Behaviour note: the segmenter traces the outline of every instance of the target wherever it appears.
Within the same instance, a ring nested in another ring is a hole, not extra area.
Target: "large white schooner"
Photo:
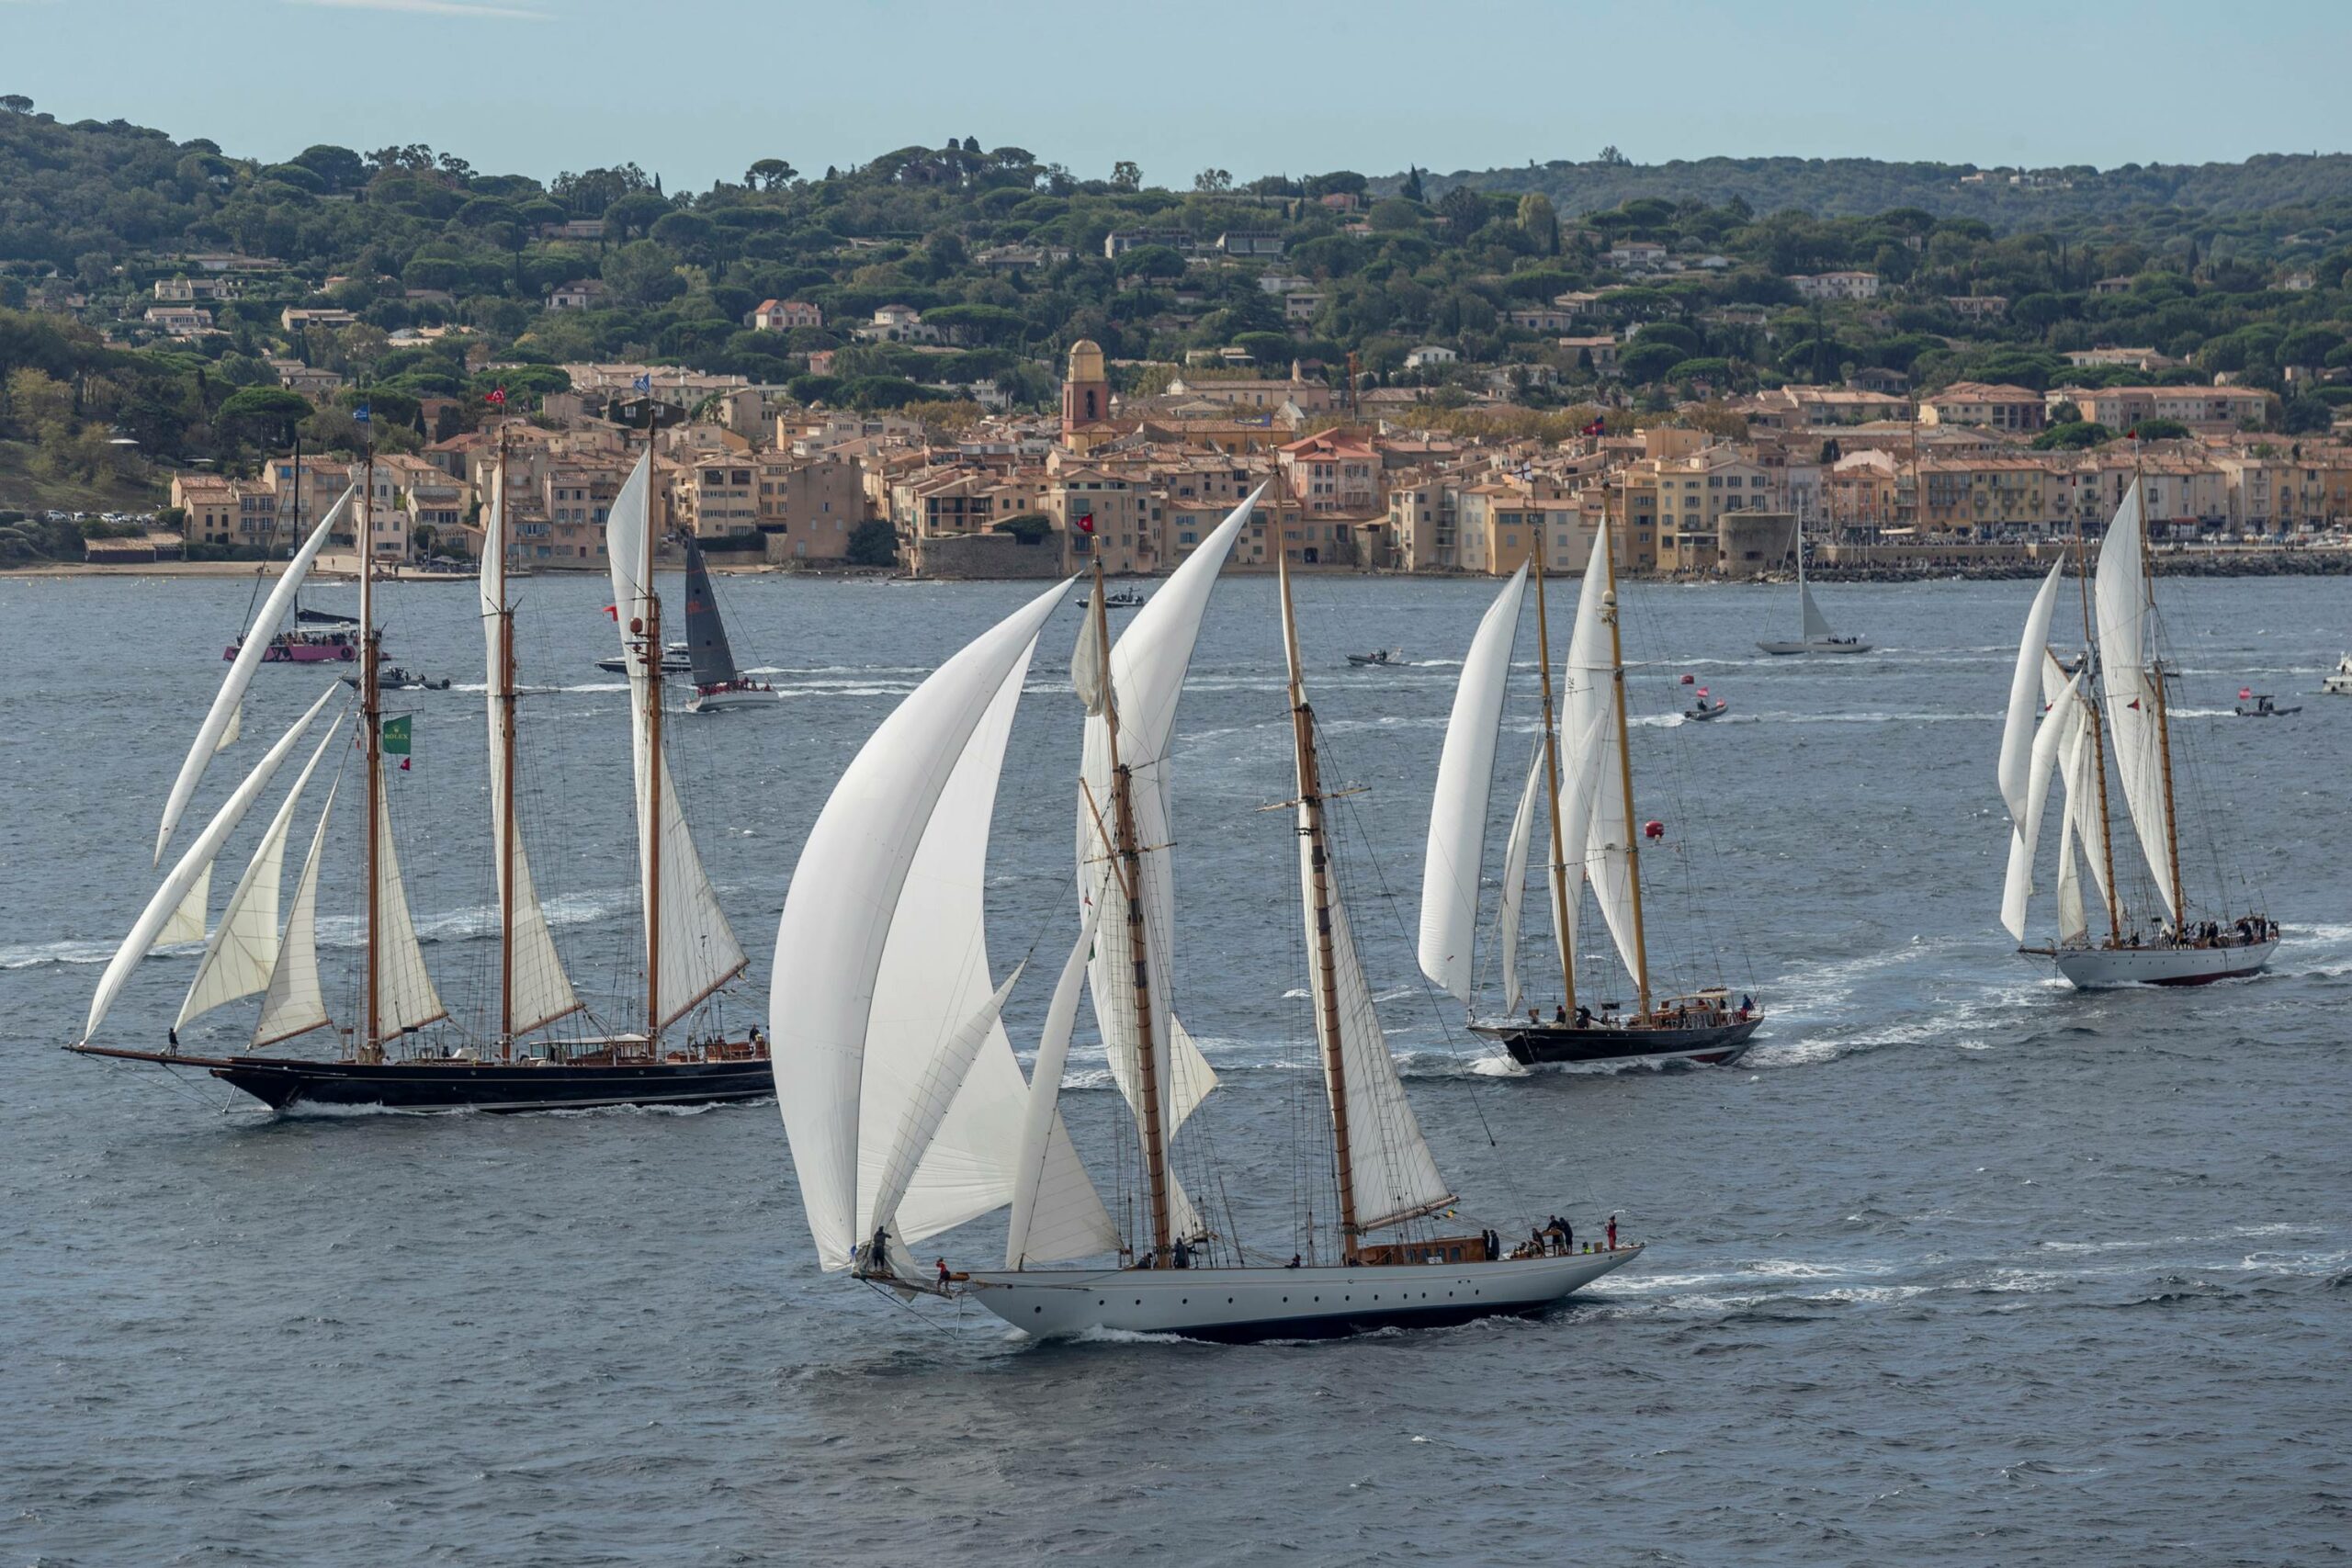
[[[1542,728],[1507,841],[1496,927],[1503,1008],[1498,1015],[1472,1021],[1473,1032],[1498,1042],[1521,1065],[1564,1063],[1732,1062],[1744,1053],[1764,1017],[1749,998],[1736,1006],[1721,985],[1683,996],[1655,996],[1642,896],[1641,829],[1636,824],[1611,521],[1604,514],[1583,579],[1562,678],[1564,703],[1555,716],[1541,527],[1531,561],[1510,580],[1480,624],[1465,658],[1442,752],[1424,860],[1419,956],[1423,973],[1470,1010],[1476,1008],[1481,881],[1495,753],[1522,599],[1532,578],[1537,607]],[[1520,958],[1523,894],[1540,800],[1549,834],[1545,874],[1561,990],[1549,1022],[1534,1009],[1523,1019]],[[1621,1000],[1579,1001],[1577,941],[1588,887],[1633,984],[1634,1008],[1625,1012]]]
[[[535,887],[517,818],[517,695],[514,606],[508,595],[503,441],[487,509],[480,593],[486,644],[491,836],[498,892],[498,993],[492,1015],[478,1032],[424,1031],[448,1015],[425,965],[401,873],[385,781],[386,743],[407,721],[384,716],[374,605],[376,572],[364,497],[373,494],[372,454],[362,486],[347,491],[297,553],[262,613],[266,624],[291,598],[333,531],[347,525],[361,541],[358,704],[365,796],[361,816],[364,908],[356,1016],[341,1028],[342,1050],[331,1058],[261,1055],[263,1049],[332,1026],[314,946],[315,907],[334,792],[330,790],[282,928],[277,918],[283,856],[297,804],[324,752],[324,741],[287,795],[225,907],[162,1052],[92,1043],[130,973],[157,944],[204,938],[211,862],[334,692],[330,689],[254,768],[162,883],[101,979],[81,1036],[70,1048],[87,1055],[198,1068],[269,1104],[374,1105],[411,1110],[519,1111],[632,1103],[693,1103],[763,1098],[772,1089],[761,1040],[680,1027],[704,1001],[748,965],[695,855],[661,746],[662,684],[641,666],[659,641],[660,601],[653,590],[649,457],[641,461],[613,507],[607,536],[625,652],[631,660],[633,750],[645,927],[643,1027],[561,1041],[540,1032],[583,1009],[565,971]],[[171,791],[156,844],[159,860],[212,756],[235,739],[242,700],[262,649],[254,642],[234,660]],[[178,1032],[212,1009],[259,993],[265,998],[245,1053],[219,1057],[183,1051]]]
[[[1169,745],[1183,677],[1216,577],[1256,502],[1254,493],[1171,575],[1114,647],[1098,572],[1072,675],[1087,711],[1078,805],[1080,931],[1057,978],[1030,1079],[1024,1083],[1001,1018],[1020,968],[997,984],[989,963],[983,916],[989,829],[1015,705],[1039,635],[1069,590],[1060,584],[975,640],[923,682],[883,724],[847,769],[804,844],[779,923],[772,1010],[777,1097],[820,1266],[903,1292],[964,1292],[1011,1324],[1041,1337],[1114,1328],[1234,1339],[1347,1332],[1385,1324],[1442,1323],[1543,1307],[1639,1255],[1639,1246],[1577,1252],[1495,1236],[1432,1234],[1455,1200],[1425,1143],[1385,1044],[1334,878],[1311,708],[1304,690],[1285,565],[1282,593],[1299,796],[1295,807],[1316,1037],[1328,1092],[1339,1239],[1336,1259],[1254,1258],[1180,1181],[1170,1152],[1178,1131],[1217,1082],[1170,1006],[1175,922]],[[1102,1199],[1062,1124],[1057,1100],[1081,988],[1088,990],[1134,1133],[1140,1218],[1123,1229]],[[1011,1209],[1003,1266],[957,1271],[919,1264],[912,1245],[1000,1208]]]
[[[2040,837],[2053,774],[2064,788],[2055,884],[2056,937],[2049,945],[2020,946],[2020,953],[2053,959],[2060,973],[2079,987],[2100,988],[2133,984],[2195,985],[2260,973],[2277,949],[2277,928],[2258,910],[2234,919],[2196,918],[2183,876],[2167,680],[2146,649],[2154,602],[2139,481],[2135,477],[2108,529],[2096,570],[2084,584],[2084,657],[2071,675],[2052,652],[2048,639],[2066,562],[2055,563],[2030,607],[2016,663],[1997,766],[1998,784],[2013,826],[2002,904],[2002,923],[2021,944],[2026,940]],[[2153,882],[2148,907],[2134,908],[2119,881],[2108,758],[2110,739],[2116,777],[2134,839]],[[2077,856],[2086,859],[2105,932],[2095,938]]]

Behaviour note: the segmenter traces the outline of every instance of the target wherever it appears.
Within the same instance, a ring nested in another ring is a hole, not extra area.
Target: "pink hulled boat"
[[[356,662],[359,658],[359,640],[355,629],[305,628],[276,635],[262,650],[261,662]],[[224,660],[234,661],[243,645],[242,639],[228,646],[224,651]],[[379,658],[386,657],[379,649]]]

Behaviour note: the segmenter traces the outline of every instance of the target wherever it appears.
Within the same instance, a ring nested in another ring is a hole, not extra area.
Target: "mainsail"
[[[341,687],[339,682],[330,686],[266,753],[218,811],[153,894],[98,981],[81,1038],[85,1043],[94,1035],[134,968],[153,946],[167,922],[198,876],[206,873],[220,850],[311,723]]]
[[[529,1032],[581,1007],[556,949],[536,888],[516,818],[516,782],[509,773],[510,739],[505,728],[514,721],[513,613],[506,596],[506,539],[503,472],[492,487],[480,578],[480,602],[487,645],[490,804],[493,855],[505,925],[503,935],[511,973],[503,1006],[511,1036]],[[513,886],[505,886],[511,865]],[[515,841],[506,842],[511,826]]]
[[[1529,568],[1522,564],[1487,611],[1470,644],[1450,716],[1436,781],[1425,851],[1418,958],[1424,974],[1467,1006],[1472,1000],[1476,932],[1486,832],[1498,727]]]
[[[985,840],[1010,720],[1036,637],[1068,592],[1066,583],[1051,590],[961,650],[911,693],[854,759],[808,836],[779,920],[772,1003],[773,1067],[808,1222],[824,1269],[845,1269],[869,1240],[891,1152],[923,1105],[933,1104],[961,1052],[956,1034],[985,1017],[984,1035],[898,1205],[894,1241],[914,1240],[1012,1201],[1030,1092],[993,1016],[981,915],[985,891]],[[1060,1257],[1098,1248],[1111,1233],[1106,1216],[1087,1220],[1069,1192],[1085,1177],[1057,1124],[1043,1168],[1039,1212],[1078,1217],[1055,1236],[1031,1236],[1031,1257]]]
[[[172,786],[162,818],[153,855],[158,863],[211,757],[223,747],[238,723],[242,698],[284,614],[332,531],[345,520],[356,491],[349,487],[292,558],[243,637],[238,650]]]
[[[281,803],[234,889],[200,961],[174,1026],[180,1029],[200,1015],[230,1001],[266,990],[277,960],[279,939],[277,916],[284,852],[293,816],[305,788],[339,729],[340,720],[334,722]]]
[[[2159,695],[2148,670],[2143,629],[2147,606],[2141,486],[2133,481],[2107,532],[2093,581],[2106,716],[2113,734],[2116,767],[2133,827],[2165,907],[2177,922],[2181,917],[2172,870],[2173,827],[2168,804],[2168,767],[2158,716]]]
[[[675,1021],[746,966],[747,959],[729,927],[701,864],[663,750],[657,745],[648,710],[660,698],[636,645],[650,637],[658,644],[659,609],[653,584],[654,538],[650,521],[651,457],[645,456],[616,495],[607,525],[608,561],[625,652],[628,654],[641,900],[649,920],[649,951],[658,955],[653,1010],[662,1027]]]
[[[697,687],[722,685],[737,681],[740,677],[700,546],[691,536],[685,540],[685,630],[692,680]]]

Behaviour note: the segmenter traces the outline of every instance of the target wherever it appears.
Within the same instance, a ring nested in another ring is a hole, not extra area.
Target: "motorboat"
[[[1401,649],[1385,649],[1365,653],[1351,653],[1346,656],[1350,665],[1360,668],[1374,667],[1398,667],[1408,662]]]
[[[2322,690],[2324,694],[2352,695],[2352,652],[2341,657],[2335,670],[2324,678]]]
[[[1696,722],[1706,722],[1721,717],[1729,710],[1728,699],[1716,698],[1710,701],[1707,692],[1702,687],[1696,694],[1698,700],[1690,706],[1682,711],[1686,719]]]
[[[453,682],[447,676],[436,680],[394,666],[379,671],[378,684],[379,690],[421,691],[448,691]],[[342,678],[345,683],[355,687],[361,685],[360,678],[355,674],[346,674]]]
[[[2290,716],[2301,712],[2301,704],[2279,707],[2272,695],[2254,693],[2249,689],[2241,690],[2238,701],[2233,710],[2238,717],[2271,717]]]

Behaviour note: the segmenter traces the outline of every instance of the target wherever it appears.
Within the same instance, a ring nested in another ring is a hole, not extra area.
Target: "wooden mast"
[[[484,546],[498,564],[499,595],[493,613],[497,619],[500,725],[503,797],[500,804],[500,1005],[499,1048],[501,1060],[512,1060],[514,1033],[514,945],[516,819],[516,728],[515,655],[513,612],[506,588],[507,429],[502,406],[496,475],[496,503],[492,534]]]
[[[1148,934],[1144,901],[1141,849],[1133,806],[1131,772],[1118,752],[1120,727],[1112,669],[1100,538],[1094,544],[1092,610],[1097,645],[1102,653],[1101,690],[1112,784],[1114,850],[1120,866],[1136,1028],[1138,1115],[1145,1158],[1151,1241],[1150,1260],[1156,1266],[1167,1263],[1174,1241],[1160,1089],[1160,1068],[1153,1020]]]
[[[2092,737],[2103,874],[2102,886],[2110,923],[2110,946],[2121,945],[2120,909],[2115,882],[2113,849],[2103,738],[2105,718],[2098,694],[2098,682],[2090,682],[2088,700],[2093,711]],[[2085,633],[2083,671],[2088,674],[2096,658],[2090,574],[2078,510],[2075,521],[2075,547]]]
[[[2186,930],[2187,908],[2180,864],[2173,766],[2169,745],[2166,680],[2160,650],[2149,660],[2163,773],[2163,788],[2174,932],[2177,937]],[[2144,485],[2139,471],[2135,449],[2133,486],[2140,502],[2140,562],[2146,614],[2153,623],[2154,607],[2152,560],[2148,547],[2148,521]]]
[[[384,814],[380,687],[378,665],[379,634],[372,615],[374,491],[372,437],[365,449],[364,475],[356,535],[360,555],[361,707],[365,753],[367,802],[365,838],[364,1022],[358,1059],[367,1063],[380,1062],[380,958],[379,942],[380,887],[381,825]]]
[[[650,479],[651,435],[649,429],[649,478],[642,579],[645,610],[640,658],[645,671],[644,703],[648,735],[645,918],[647,931],[646,1048],[649,1059],[659,1059],[658,1039],[662,1026],[660,987],[661,942],[661,863],[662,831],[662,666],[665,649],[661,621],[661,607],[653,579],[656,548]]]
[[[1278,574],[1302,824],[1299,829],[1308,840],[1310,874],[1307,893],[1318,992],[1318,1025],[1330,1107],[1343,1263],[1355,1259],[1359,1233],[1333,928],[1334,897],[1312,710],[1306,698],[1286,550],[1278,554]]]
[[[1549,828],[1550,852],[1547,877],[1566,1010],[1572,1014],[1577,1008],[1574,954],[1570,952],[1567,886],[1559,800],[1560,770],[1555,718],[1544,580],[1545,546],[1544,524],[1538,510],[1532,578],[1538,607],[1539,660],[1544,774]]]
[[[1641,895],[1638,837],[1634,813],[1627,709],[1613,553],[1613,534],[1605,505],[1603,525],[1598,541],[1607,573],[1602,614],[1611,630],[1611,663],[1623,812],[1623,830],[1624,835],[1634,939],[1639,1009],[1636,1021],[1647,1019],[1651,1010],[1651,987]]]

